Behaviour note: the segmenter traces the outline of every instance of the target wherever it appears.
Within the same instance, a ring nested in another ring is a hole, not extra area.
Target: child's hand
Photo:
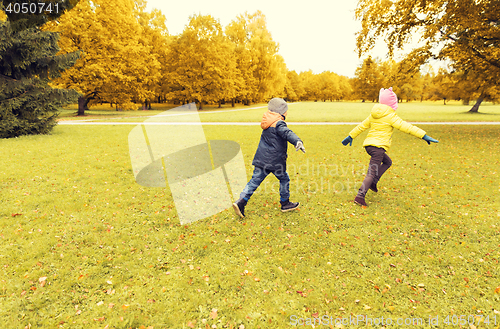
[[[300,150],[299,149],[304,153],[306,152],[305,149],[305,148],[302,142],[300,141],[296,144],[295,148],[296,146],[296,151]]]
[[[426,141],[428,144],[429,146],[431,142],[435,143],[439,143],[437,142],[439,141],[432,138],[427,135],[424,135],[422,139]]]
[[[343,145],[346,146],[348,145],[346,144],[350,144],[350,146],[352,146],[352,142],[353,140],[351,136],[349,136],[345,138],[342,142]]]

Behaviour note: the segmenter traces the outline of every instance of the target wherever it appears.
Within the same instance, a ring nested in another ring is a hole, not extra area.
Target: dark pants
[[[381,177],[385,172],[392,165],[392,161],[386,153],[385,149],[377,147],[371,146],[366,146],[365,148],[367,152],[371,157],[369,164],[368,171],[366,176],[358,192],[357,196],[363,198],[364,198],[367,192],[371,186],[377,184]]]

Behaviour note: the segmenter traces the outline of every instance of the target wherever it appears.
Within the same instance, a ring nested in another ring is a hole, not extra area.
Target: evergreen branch
[[[0,78],[1,77],[7,80],[7,79],[15,81],[20,81],[16,79],[2,74],[0,74]]]

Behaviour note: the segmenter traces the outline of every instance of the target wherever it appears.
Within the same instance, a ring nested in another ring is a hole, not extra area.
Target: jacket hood
[[[395,109],[394,111],[390,106],[382,104],[377,104],[372,108],[371,115],[374,119],[379,119],[390,114],[395,113]]]
[[[265,112],[262,118],[261,124],[261,128],[264,130],[265,130],[272,126],[277,122],[283,119],[281,114],[274,112],[269,111]]]

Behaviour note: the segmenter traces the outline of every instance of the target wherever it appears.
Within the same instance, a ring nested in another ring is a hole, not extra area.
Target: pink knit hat
[[[398,107],[398,100],[397,96],[393,91],[391,86],[389,89],[387,89],[381,88],[379,95],[379,102],[382,104],[389,106],[395,111]]]

